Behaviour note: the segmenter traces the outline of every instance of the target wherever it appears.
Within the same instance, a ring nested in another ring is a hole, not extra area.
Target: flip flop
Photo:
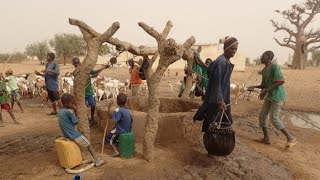
[[[272,144],[269,142],[271,141],[266,141],[266,140],[262,138],[263,139],[259,139],[255,140],[256,142],[268,145]]]
[[[295,141],[288,141],[286,145],[285,146],[286,149],[292,148],[297,142],[297,140],[293,140]]]

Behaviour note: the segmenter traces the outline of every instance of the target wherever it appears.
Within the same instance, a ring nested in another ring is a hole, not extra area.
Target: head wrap
[[[238,44],[238,40],[236,38],[229,36],[227,36],[224,41],[224,51],[225,51],[235,45]]]

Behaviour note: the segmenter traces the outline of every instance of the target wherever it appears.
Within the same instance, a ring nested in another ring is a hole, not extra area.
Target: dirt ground
[[[84,173],[85,179],[269,179],[320,179],[320,131],[296,127],[286,118],[284,122],[287,127],[298,139],[298,144],[291,149],[285,151],[284,146],[286,141],[283,135],[270,126],[271,140],[271,145],[264,145],[256,142],[263,135],[258,127],[258,115],[262,102],[253,97],[248,101],[244,98],[240,97],[237,105],[232,105],[234,120],[234,128],[236,132],[236,146],[232,154],[226,157],[208,157],[202,143],[202,136],[196,137],[193,142],[186,139],[173,139],[171,143],[163,142],[156,144],[155,154],[156,158],[154,162],[148,163],[142,159],[142,144],[136,144],[136,153],[134,158],[130,159],[110,158],[111,151],[108,147],[102,156],[107,162],[104,166],[90,169]],[[7,113],[3,111],[4,127],[0,128],[0,167],[0,179],[72,179],[73,175],[68,174],[60,167],[54,145],[54,140],[61,135],[57,121],[57,117],[45,115],[52,109],[46,106],[41,106],[41,99],[31,99],[27,98],[23,100],[26,112],[21,114],[15,105],[14,112],[21,125],[14,125]],[[288,96],[285,106],[285,110],[320,114],[320,69],[312,68],[305,70],[297,70],[283,69],[286,81],[285,86]],[[178,87],[176,83],[183,78],[183,70],[171,69],[171,76],[161,80],[160,96],[173,97],[178,95]],[[251,85],[258,84],[261,78],[257,72],[262,67],[250,67],[244,72],[234,72],[232,76],[232,83]],[[41,66],[34,63],[27,64],[7,64],[5,69],[12,68],[15,74],[32,72],[36,69],[41,70]],[[128,68],[106,70],[101,74],[124,81],[129,78]],[[91,142],[98,153],[101,149],[102,132],[97,127],[93,127]],[[62,74],[73,70],[71,65],[61,66]],[[169,81],[173,84],[175,93],[171,93],[168,85]],[[89,158],[88,152],[84,151],[84,157]],[[178,72],[178,76],[174,75]]]

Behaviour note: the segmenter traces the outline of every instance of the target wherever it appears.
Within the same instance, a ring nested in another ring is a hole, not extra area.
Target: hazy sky
[[[240,43],[238,49],[252,59],[260,55],[264,50],[273,50],[278,58],[281,64],[288,58],[288,54],[292,53],[289,49],[280,47],[274,42],[273,37],[275,36],[274,29],[269,20],[273,18],[283,21],[274,11],[276,8],[281,10],[289,8],[292,4],[304,2],[300,0],[200,0],[105,0],[10,0],[1,0],[0,5],[0,52],[13,52],[15,49],[23,52],[26,45],[34,42],[52,38],[54,34],[61,33],[81,33],[77,27],[69,25],[68,18],[76,18],[84,21],[99,32],[104,32],[112,23],[116,21],[120,22],[120,28],[114,37],[139,45],[143,44],[150,45],[156,45],[155,40],[143,31],[137,24],[139,21],[143,21],[157,30],[161,32],[168,19],[173,22],[173,27],[169,35],[177,41],[182,43],[192,35],[196,37],[196,43],[216,43],[218,39],[229,35],[237,37]],[[281,33],[277,33],[277,37],[281,37]]]

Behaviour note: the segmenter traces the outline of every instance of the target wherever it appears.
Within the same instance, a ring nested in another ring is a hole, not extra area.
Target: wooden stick
[[[106,131],[108,126],[109,119],[107,119],[106,125],[104,131],[103,137],[102,144],[101,154],[103,154],[104,150],[104,146],[105,142]]]

